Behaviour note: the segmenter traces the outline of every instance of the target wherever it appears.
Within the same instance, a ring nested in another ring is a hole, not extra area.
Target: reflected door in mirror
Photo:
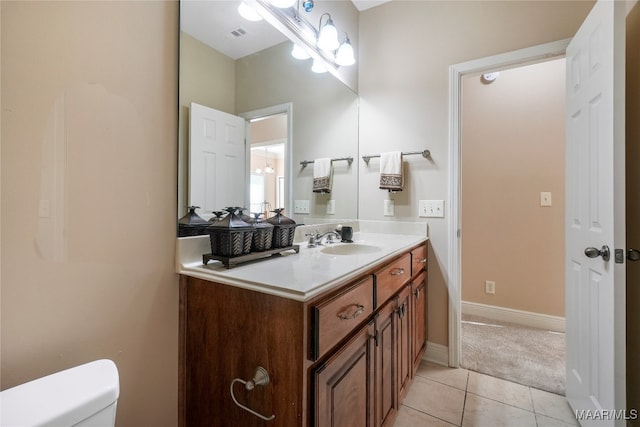
[[[245,119],[194,103],[190,104],[189,163],[189,206],[200,206],[199,214],[219,210],[226,206],[244,206],[245,186]]]

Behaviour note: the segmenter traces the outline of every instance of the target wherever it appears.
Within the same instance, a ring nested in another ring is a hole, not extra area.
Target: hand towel
[[[402,168],[402,152],[398,151],[381,153],[380,168],[380,189],[385,189],[391,191],[402,191],[404,182],[404,178]]]
[[[314,160],[313,179],[313,192],[320,193],[331,193],[332,175],[333,171],[331,158],[320,158]]]

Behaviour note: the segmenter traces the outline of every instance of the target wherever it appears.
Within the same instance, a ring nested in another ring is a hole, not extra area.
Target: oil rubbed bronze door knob
[[[601,249],[599,251],[598,249],[593,247],[589,247],[585,249],[585,255],[590,258],[597,258],[595,257],[601,256],[604,261],[609,261],[610,259],[610,251],[608,246],[604,245],[603,245]]]

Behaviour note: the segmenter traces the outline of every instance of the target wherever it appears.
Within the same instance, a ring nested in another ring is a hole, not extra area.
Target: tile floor
[[[554,394],[463,369],[454,369],[423,362],[419,369],[400,410],[394,427],[449,427],[453,426],[472,427],[556,427],[579,426],[564,396]]]

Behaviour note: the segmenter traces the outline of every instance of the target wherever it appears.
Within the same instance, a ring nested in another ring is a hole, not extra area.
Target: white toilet
[[[26,427],[37,426],[66,427],[74,426],[111,427],[115,425],[116,408],[119,395],[119,377],[116,365],[110,360],[99,360],[46,376],[0,392],[0,427]]]

